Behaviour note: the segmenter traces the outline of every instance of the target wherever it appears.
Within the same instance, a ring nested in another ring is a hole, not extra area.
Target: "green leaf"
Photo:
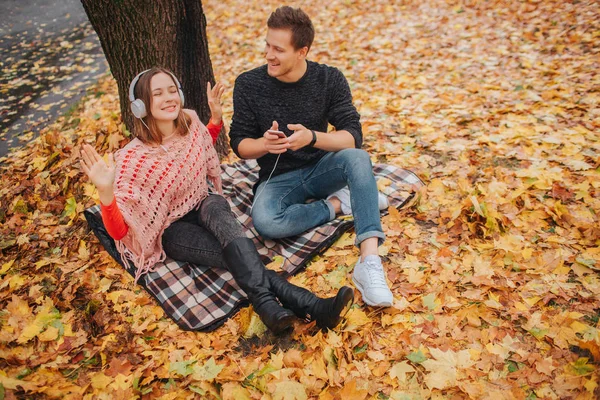
[[[539,398],[537,396],[534,391],[530,392],[528,396],[527,396],[525,400],[535,400]]]
[[[176,387],[176,383],[174,379],[173,378],[169,378],[169,380],[165,383],[164,388],[165,390],[169,390],[175,387]]]
[[[217,365],[213,357],[211,357],[203,366],[195,365],[193,368],[193,378],[196,380],[203,380],[210,381],[214,380],[224,367],[224,365]]]
[[[189,360],[187,361],[174,362],[169,365],[169,373],[173,372],[177,374],[185,377],[193,373],[194,371],[193,365],[196,364],[197,360]]]
[[[0,240],[0,250],[3,250],[12,246],[16,243],[16,240]]]
[[[201,395],[205,395],[206,393],[206,391],[198,387],[191,385],[187,387],[193,392]]]
[[[76,213],[77,203],[74,197],[69,197],[66,201],[64,210],[62,216],[63,217],[69,217],[72,219],[75,217]]]
[[[339,265],[338,267],[334,269],[330,272],[325,274],[324,275],[325,280],[330,284],[333,289],[338,289],[345,285],[346,281],[346,277],[348,272],[348,268],[343,265]]]
[[[29,368],[25,368],[15,377],[20,380],[21,380],[25,377],[29,375],[34,371]]]
[[[507,362],[507,368],[510,373],[511,371],[511,373],[519,370],[519,367],[517,363],[513,361],[509,360]]]
[[[543,338],[548,333],[548,329],[541,329],[533,327],[529,332],[531,334],[536,338],[539,339]]]
[[[353,349],[353,353],[357,355],[358,354],[360,354],[365,353],[368,348],[368,344],[364,344],[363,346],[357,346]]]
[[[595,371],[595,366],[591,365],[588,364],[589,359],[587,357],[583,357],[570,364],[570,367],[574,374],[580,376],[588,375],[589,374]]]
[[[263,376],[267,374],[277,370],[278,369],[274,367],[270,364],[268,364],[256,373],[257,376]]]
[[[427,357],[423,354],[421,350],[418,350],[420,351],[410,353],[407,357],[411,362],[419,364],[427,360]]]
[[[61,338],[64,334],[64,326],[61,320],[59,319],[54,319],[49,325],[57,329],[58,329],[59,338],[60,336]]]
[[[19,198],[14,204],[13,208],[13,212],[15,213],[26,214],[28,213],[28,209],[27,204],[22,198]]]
[[[596,262],[596,260],[592,259],[585,259],[581,257],[577,257],[579,258],[576,258],[576,262],[589,268],[593,268],[595,266]]]
[[[427,307],[428,309],[432,311],[436,309],[439,305],[440,304],[439,300],[436,300],[436,295],[432,293],[422,297],[422,301],[423,305]]]

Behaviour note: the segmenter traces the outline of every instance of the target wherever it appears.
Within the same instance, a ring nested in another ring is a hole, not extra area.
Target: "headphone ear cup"
[[[184,106],[184,99],[185,101],[183,91],[180,89],[178,89],[181,101],[180,107],[183,108]]]
[[[139,119],[143,118],[147,115],[146,110],[146,108],[144,103],[141,99],[137,99],[132,102],[131,103],[131,110],[134,116]]]

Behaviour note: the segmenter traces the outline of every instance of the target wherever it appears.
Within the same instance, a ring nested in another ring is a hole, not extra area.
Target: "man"
[[[268,20],[265,53],[267,64],[242,74],[236,80],[234,91],[234,112],[230,133],[231,147],[240,158],[257,159],[260,169],[252,213],[253,222],[257,231],[265,238],[280,238],[295,235],[334,219],[337,214],[353,214],[357,241],[361,255],[354,269],[353,280],[367,304],[374,306],[390,306],[393,300],[378,253],[378,247],[386,239],[381,227],[379,210],[387,207],[387,200],[378,193],[369,155],[360,148],[362,144],[362,131],[357,110],[353,105],[349,86],[343,74],[336,68],[306,60],[314,38],[314,29],[310,18],[302,10],[284,6],[273,12]],[[327,132],[329,122],[335,131]]]

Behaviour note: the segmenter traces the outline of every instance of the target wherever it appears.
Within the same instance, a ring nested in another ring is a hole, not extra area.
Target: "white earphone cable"
[[[254,198],[252,204],[250,208],[250,213],[251,215],[252,211],[254,205],[259,197],[264,191],[270,180],[275,170],[281,155],[281,152],[277,157],[276,161],[272,170],[265,184],[261,190],[257,194]]]

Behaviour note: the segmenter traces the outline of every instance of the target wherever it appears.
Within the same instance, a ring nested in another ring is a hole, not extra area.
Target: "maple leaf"
[[[169,372],[173,372],[184,377],[194,373],[194,366],[197,362],[197,360],[183,360],[185,361],[172,362],[169,366]]]
[[[449,350],[445,352],[435,348],[428,348],[433,358],[426,360],[421,363],[430,373],[425,377],[425,381],[428,387],[438,389],[444,389],[456,385],[459,370],[470,367],[473,363],[471,360],[469,351],[463,350],[456,352]]]
[[[366,314],[365,312],[357,308],[351,308],[346,315],[345,320],[345,324],[344,331],[349,331],[365,325],[371,323],[372,321]]]
[[[108,388],[109,385],[113,382],[113,378],[106,375],[102,372],[100,372],[92,376],[91,381],[92,387],[103,390]]]
[[[17,340],[18,343],[25,343],[40,334],[49,324],[58,319],[60,319],[60,312],[55,308],[52,299],[46,298],[44,304],[36,309],[37,313],[34,320],[24,328]]]
[[[302,357],[302,353],[298,350],[294,349],[289,349],[285,354],[283,358],[283,363],[286,367],[291,368],[295,367],[296,368],[302,368],[304,364],[304,361]]]
[[[535,367],[537,371],[546,375],[551,376],[552,376],[552,371],[553,371],[557,368],[553,365],[553,361],[552,357],[548,357],[544,359],[535,363]]]
[[[407,358],[414,363],[420,364],[421,363],[428,359],[427,358],[420,349],[416,352],[413,352],[408,355]]]
[[[579,376],[585,376],[590,374],[596,370],[596,366],[588,364],[589,359],[585,357],[582,357],[571,363],[564,369],[574,375]]]
[[[246,338],[250,338],[255,336],[262,337],[267,330],[267,328],[264,324],[260,319],[256,313],[252,312],[247,328],[245,331],[243,336]]]
[[[87,248],[86,243],[85,241],[81,240],[79,245],[78,252],[78,258],[81,260],[85,261],[89,260],[90,254]]]
[[[197,364],[193,365],[192,369],[193,373],[192,378],[196,380],[211,381],[215,379],[219,374],[224,367],[224,365],[217,365],[213,357],[212,357],[202,365]]]
[[[252,400],[249,390],[242,386],[238,383],[232,382],[228,382],[223,384],[222,391],[222,400]]]
[[[19,246],[26,244],[30,242],[29,236],[27,234],[24,234],[17,236],[16,241]]]
[[[368,390],[364,389],[358,389],[357,387],[356,380],[353,379],[346,383],[342,389],[339,393],[339,397],[344,400],[364,400],[368,394]]]
[[[308,398],[305,387],[301,383],[293,381],[283,381],[275,384],[275,389],[272,396],[274,400],[307,400]]]
[[[441,305],[441,300],[437,299],[435,294],[433,293],[432,293],[422,297],[422,301],[423,305],[427,307],[430,311],[434,311],[435,309]]]
[[[77,203],[74,197],[69,197],[66,201],[62,217],[69,217],[72,221],[77,215]]]
[[[119,374],[125,375],[125,376],[129,375],[133,366],[128,359],[113,358],[109,364],[109,368],[104,371],[106,376],[115,377]]]
[[[389,374],[392,379],[396,378],[401,383],[406,383],[406,374],[409,373],[415,372],[415,369],[411,366],[405,361],[397,363],[391,368]]]
[[[15,259],[12,260],[3,264],[2,265],[0,268],[0,276],[3,275],[5,275],[10,269],[13,265],[15,261]]]

